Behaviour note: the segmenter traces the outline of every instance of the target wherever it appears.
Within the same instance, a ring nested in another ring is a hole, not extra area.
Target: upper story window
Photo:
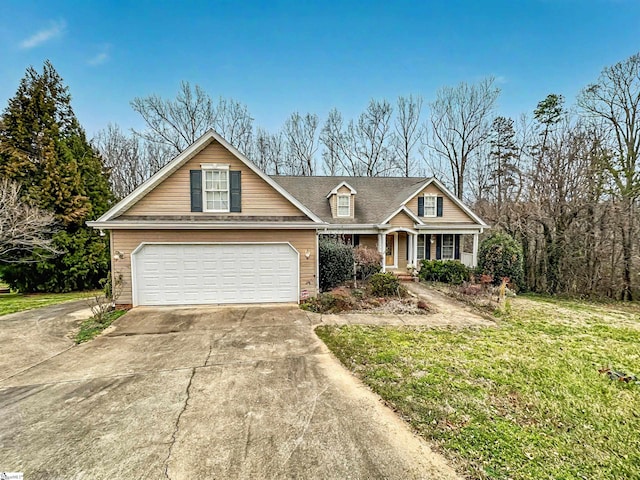
[[[350,210],[350,205],[351,201],[350,199],[350,195],[337,195],[337,217],[349,217],[351,213]]]
[[[204,211],[211,212],[229,212],[229,171],[228,167],[219,167],[203,169],[203,181]]]
[[[437,211],[437,196],[433,195],[424,195],[424,217],[436,217]]]

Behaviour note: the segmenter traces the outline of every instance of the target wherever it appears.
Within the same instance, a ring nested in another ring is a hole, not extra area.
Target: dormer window
[[[355,201],[356,190],[345,181],[343,181],[334,188],[327,194],[327,198],[330,204],[331,211],[334,218],[353,218],[354,216]]]
[[[350,210],[351,196],[347,194],[348,195],[339,194],[337,197],[337,217],[349,217],[351,214]]]

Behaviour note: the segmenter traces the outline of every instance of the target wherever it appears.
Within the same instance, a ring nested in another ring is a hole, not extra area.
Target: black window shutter
[[[442,217],[443,215],[443,197],[438,196],[437,199],[437,217]]]
[[[231,199],[230,204],[230,212],[241,212],[241,171],[230,171],[230,195]]]
[[[436,235],[436,259],[439,260],[441,259],[441,243],[442,235]]]
[[[190,183],[191,205],[191,212],[202,212],[203,210],[202,180],[202,170],[190,170]]]
[[[461,235],[457,234],[455,235],[454,236],[455,248],[454,259],[460,260],[460,236]]]
[[[425,197],[421,196],[419,197],[418,198],[418,216],[420,217],[424,217],[424,198]]]
[[[357,246],[359,246],[360,242],[360,236],[359,234],[355,234],[353,237],[353,243],[354,247]]]
[[[431,259],[431,235],[425,235],[424,238],[425,238],[424,242],[425,246],[426,259],[429,260]]]

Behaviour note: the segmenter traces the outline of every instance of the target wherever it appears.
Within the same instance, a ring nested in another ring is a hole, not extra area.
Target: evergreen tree
[[[22,186],[26,197],[40,207],[53,213],[60,228],[53,238],[54,247],[63,254],[34,263],[18,263],[2,267],[1,274],[4,280],[22,291],[68,291],[97,287],[108,270],[109,258],[107,241],[85,225],[85,221],[95,219],[108,209],[113,199],[102,160],[89,144],[72,108],[69,90],[50,62],[45,61],[41,74],[30,66],[21,82],[15,96],[9,101],[0,121],[0,176],[19,182]]]
[[[502,208],[504,201],[511,200],[510,196],[511,190],[519,184],[519,170],[516,162],[518,155],[518,147],[516,141],[516,136],[513,119],[501,116],[497,116],[492,123],[489,140],[491,165],[491,178],[494,183],[495,199],[499,220],[502,213]]]

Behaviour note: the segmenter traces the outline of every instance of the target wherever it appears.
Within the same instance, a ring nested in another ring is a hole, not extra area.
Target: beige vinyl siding
[[[359,240],[359,244],[366,247],[378,250],[378,236],[376,235],[360,235]]]
[[[415,221],[404,212],[402,210],[387,223],[395,227],[399,227],[415,229]]]
[[[125,215],[210,215],[205,212],[191,212],[190,193],[190,170],[201,170],[201,164],[211,163],[229,165],[230,170],[241,170],[242,213],[228,213],[229,217],[240,216],[299,216],[304,214],[218,142],[213,141],[184,165],[172,174],[128,210]]]
[[[299,252],[300,264],[300,290],[307,290],[310,296],[316,296],[316,232],[312,230],[147,230],[112,230],[111,235],[112,252],[118,251],[124,254],[124,258],[116,260],[112,258],[112,270],[115,275],[122,275],[122,292],[116,303],[124,305],[132,304],[131,254],[142,242],[186,243],[191,242],[229,242],[233,243],[288,242]],[[304,256],[307,249],[311,255],[308,259]]]
[[[425,223],[444,223],[448,222],[476,224],[476,222],[442,192],[441,192],[439,188],[433,184],[430,184],[405,205],[416,215],[418,215],[418,197],[427,194],[435,195],[443,197],[443,217],[421,217],[421,220]]]

